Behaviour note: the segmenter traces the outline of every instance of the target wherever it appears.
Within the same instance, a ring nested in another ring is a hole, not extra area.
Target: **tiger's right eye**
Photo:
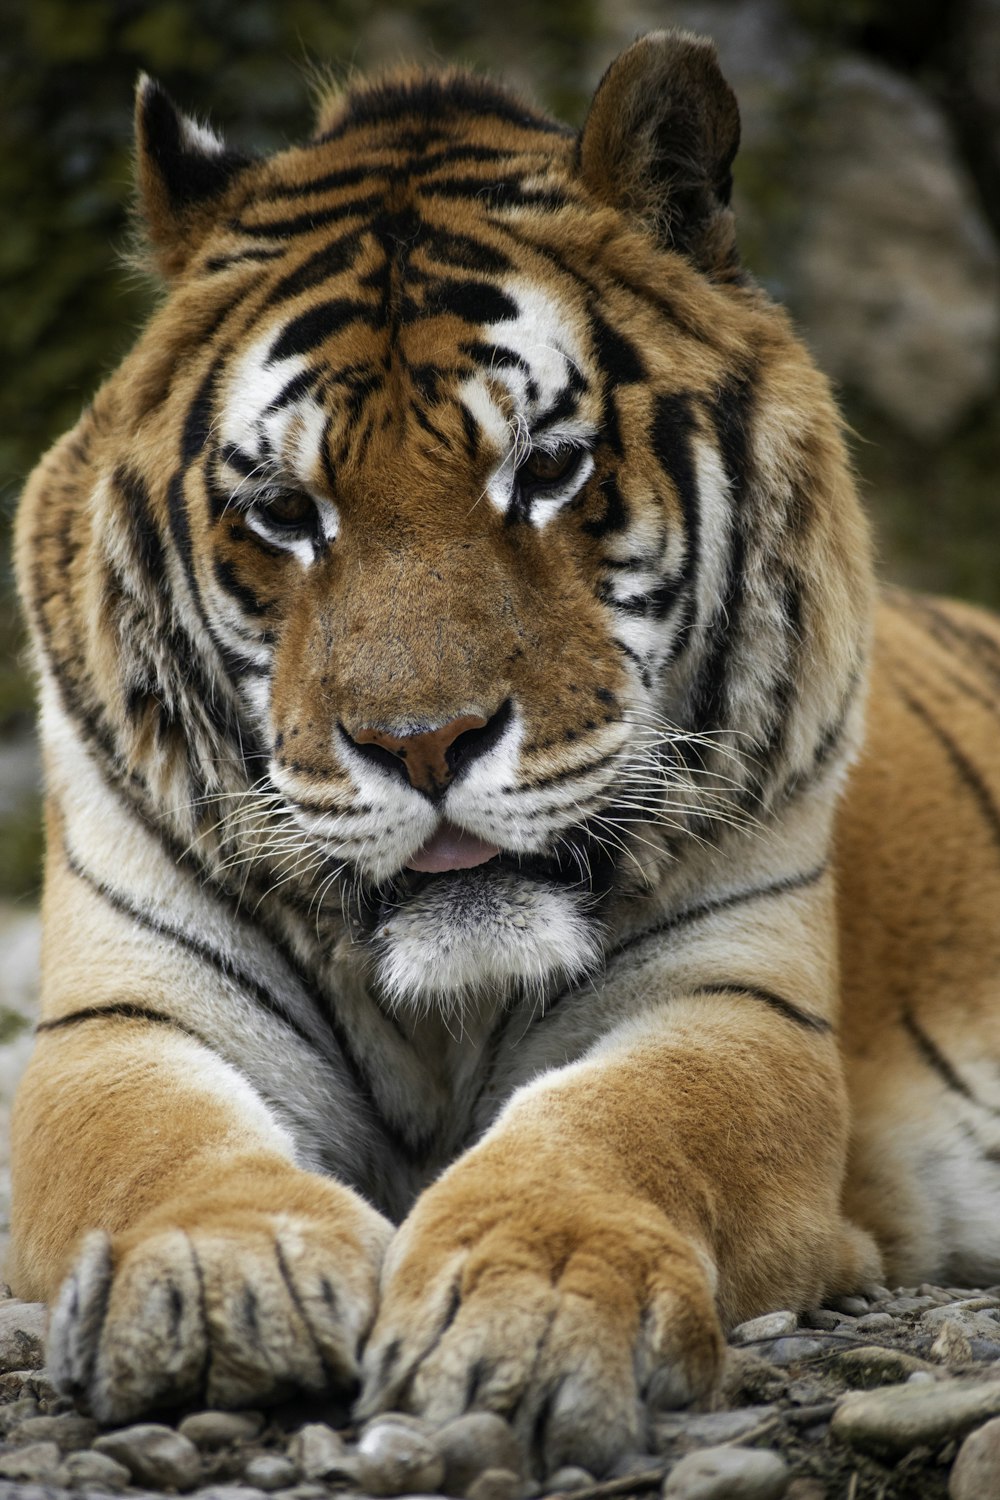
[[[313,530],[316,523],[316,508],[312,499],[304,494],[289,491],[258,499],[253,506],[253,513],[262,524],[273,531],[301,535]]]

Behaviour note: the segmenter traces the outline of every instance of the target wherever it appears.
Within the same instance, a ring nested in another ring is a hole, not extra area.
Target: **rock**
[[[831,1431],[852,1447],[878,1455],[898,1455],[920,1444],[933,1445],[962,1436],[972,1428],[1000,1413],[1000,1381],[981,1383],[945,1379],[934,1383],[905,1384],[876,1391],[852,1392],[842,1397],[832,1418]]]
[[[867,1389],[899,1383],[919,1374],[930,1380],[937,1379],[940,1373],[935,1367],[916,1357],[895,1349],[887,1349],[876,1346],[863,1346],[859,1348],[837,1349],[831,1361],[831,1366],[850,1386]]]
[[[653,1421],[654,1446],[659,1451],[671,1444],[681,1441],[700,1446],[714,1446],[735,1441],[775,1414],[773,1408],[765,1405],[756,1405],[735,1410],[704,1413],[665,1413]]]
[[[962,1444],[950,1473],[948,1493],[952,1500],[985,1500],[985,1497],[1000,1495],[1000,1417],[987,1422],[968,1435]]]
[[[801,1316],[803,1326],[823,1331],[832,1331],[843,1324],[846,1316],[831,1309],[824,1308],[810,1309]]]
[[[448,1495],[464,1495],[477,1476],[488,1469],[511,1471],[520,1476],[524,1471],[524,1455],[511,1427],[503,1418],[488,1412],[470,1412],[447,1423],[434,1434],[434,1445],[444,1462],[443,1490]]]
[[[932,1298],[924,1296],[908,1295],[901,1295],[890,1300],[885,1306],[883,1310],[896,1318],[908,1313],[921,1312],[927,1309],[936,1307]]]
[[[827,1489],[821,1480],[810,1478],[800,1478],[793,1480],[786,1493],[785,1500],[827,1500]]]
[[[729,1341],[738,1346],[767,1341],[789,1333],[796,1329],[798,1321],[797,1316],[793,1311],[781,1310],[760,1316],[738,1325],[730,1331]]]
[[[294,1485],[299,1472],[291,1459],[283,1455],[275,1453],[254,1454],[244,1465],[243,1473],[246,1483],[266,1492],[282,1489]]]
[[[331,1427],[322,1423],[312,1423],[304,1426],[296,1433],[289,1444],[288,1455],[304,1479],[315,1480],[336,1477],[353,1478],[355,1470],[353,1456],[349,1455],[343,1440]]]
[[[842,1296],[832,1299],[831,1306],[837,1311],[856,1318],[866,1315],[869,1311],[869,1305],[866,1299],[858,1296]]]
[[[232,1443],[251,1440],[260,1434],[264,1424],[263,1414],[256,1412],[236,1412],[208,1410],[190,1415],[179,1424],[178,1431],[201,1449],[211,1450]]]
[[[520,1500],[523,1483],[520,1474],[508,1469],[490,1467],[481,1472],[469,1487],[466,1493],[466,1500]]]
[[[128,1469],[108,1455],[92,1451],[71,1453],[53,1477],[56,1483],[67,1488],[76,1489],[118,1492],[127,1486],[131,1477]]]
[[[49,1441],[32,1444],[0,1455],[0,1478],[15,1480],[43,1480],[51,1477],[60,1466],[63,1457],[57,1444]]]
[[[827,1352],[832,1345],[821,1337],[814,1338],[802,1337],[800,1338],[783,1338],[775,1341],[767,1352],[770,1360],[776,1367],[785,1368]]]
[[[553,1473],[545,1482],[544,1488],[545,1493],[570,1492],[587,1487],[595,1482],[593,1476],[585,1469],[575,1466],[564,1466]]]
[[[689,1454],[674,1466],[664,1484],[662,1492],[664,1500],[778,1500],[785,1495],[790,1479],[790,1471],[780,1455],[764,1450],[716,1447]]]
[[[806,337],[826,372],[857,387],[909,434],[930,441],[941,440],[994,385],[1000,328],[1000,287],[997,252],[968,175],[958,157],[942,112],[923,90],[880,64],[858,58],[841,58],[829,63],[815,92],[811,127],[798,154],[794,174],[800,230],[789,270],[789,297],[805,325]]]
[[[787,1378],[772,1364],[754,1350],[727,1347],[722,1378],[721,1395],[724,1402],[734,1405],[776,1401],[786,1392]]]
[[[404,1494],[431,1493],[440,1490],[445,1474],[445,1460],[423,1433],[390,1421],[372,1423],[363,1434],[357,1450],[357,1474],[361,1489],[374,1496],[396,1496]]]
[[[995,1341],[1000,1337],[1000,1322],[994,1309],[988,1304],[984,1306],[982,1299],[974,1299],[966,1302],[955,1302],[943,1307],[934,1307],[924,1312],[921,1318],[921,1326],[935,1333],[946,1324],[960,1328],[967,1338],[977,1337]]]
[[[218,1484],[199,1489],[196,1500],[266,1500],[264,1491],[237,1484]]]
[[[104,1453],[125,1466],[136,1481],[153,1489],[175,1489],[183,1492],[194,1488],[201,1478],[202,1468],[200,1456],[193,1443],[178,1432],[161,1424],[145,1423],[121,1429],[98,1437],[93,1445],[94,1451]]]
[[[856,1325],[857,1330],[862,1333],[887,1332],[894,1330],[897,1326],[896,1321],[890,1314],[883,1312],[871,1312],[858,1319]]]
[[[44,1344],[46,1311],[45,1304],[11,1300],[0,1303],[0,1371],[17,1371],[41,1369],[44,1363]]]
[[[8,1441],[19,1445],[43,1441],[55,1441],[63,1454],[89,1448],[100,1429],[96,1421],[72,1412],[60,1415],[41,1415],[28,1418],[17,1425],[8,1435]]]
[[[941,1323],[939,1331],[930,1348],[930,1353],[933,1358],[947,1365],[960,1365],[972,1362],[973,1356],[972,1346],[968,1337],[960,1325],[951,1319]]]

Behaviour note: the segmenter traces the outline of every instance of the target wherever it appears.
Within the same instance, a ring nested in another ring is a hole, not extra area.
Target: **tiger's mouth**
[[[461,899],[472,884],[484,889],[491,879],[552,886],[574,896],[589,910],[596,910],[613,888],[616,866],[613,849],[591,829],[583,825],[561,836],[556,851],[543,854],[527,854],[499,849],[487,857],[445,869],[418,868],[411,863],[390,878],[360,892],[364,925],[372,932],[420,895],[432,892],[440,899]]]

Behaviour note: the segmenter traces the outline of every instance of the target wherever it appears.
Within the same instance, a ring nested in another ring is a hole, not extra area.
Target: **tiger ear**
[[[579,159],[582,178],[595,195],[638,218],[662,244],[683,254],[709,276],[723,281],[740,277],[732,213],[728,207],[732,183],[731,168],[739,144],[740,124],[736,98],[721,74],[712,42],[682,31],[654,32],[638,40],[612,63],[599,83],[581,134]]]
[[[211,130],[180,112],[163,87],[143,73],[137,83],[135,119],[137,185],[147,238],[158,270],[169,279],[182,271],[220,211],[221,201],[237,173],[252,162],[249,156],[232,150]]]

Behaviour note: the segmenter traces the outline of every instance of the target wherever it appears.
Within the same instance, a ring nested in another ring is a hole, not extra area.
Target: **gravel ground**
[[[869,1290],[869,1294],[804,1314],[775,1312],[734,1329],[722,1406],[712,1413],[666,1413],[656,1421],[649,1453],[623,1454],[615,1472],[601,1479],[570,1468],[543,1479],[532,1472],[506,1423],[488,1414],[473,1414],[435,1429],[405,1416],[381,1417],[357,1430],[322,1402],[294,1403],[266,1412],[189,1412],[151,1422],[105,1431],[53,1390],[44,1373],[44,1308],[11,1299],[0,1303],[0,1492],[4,1500],[45,1500],[68,1490],[98,1495],[190,1494],[200,1500],[317,1500],[336,1495],[444,1495],[472,1500],[532,1500],[543,1495],[572,1495],[577,1500],[663,1495],[666,1500],[929,1500],[996,1500],[1000,1495],[1000,1289],[922,1287]]]

